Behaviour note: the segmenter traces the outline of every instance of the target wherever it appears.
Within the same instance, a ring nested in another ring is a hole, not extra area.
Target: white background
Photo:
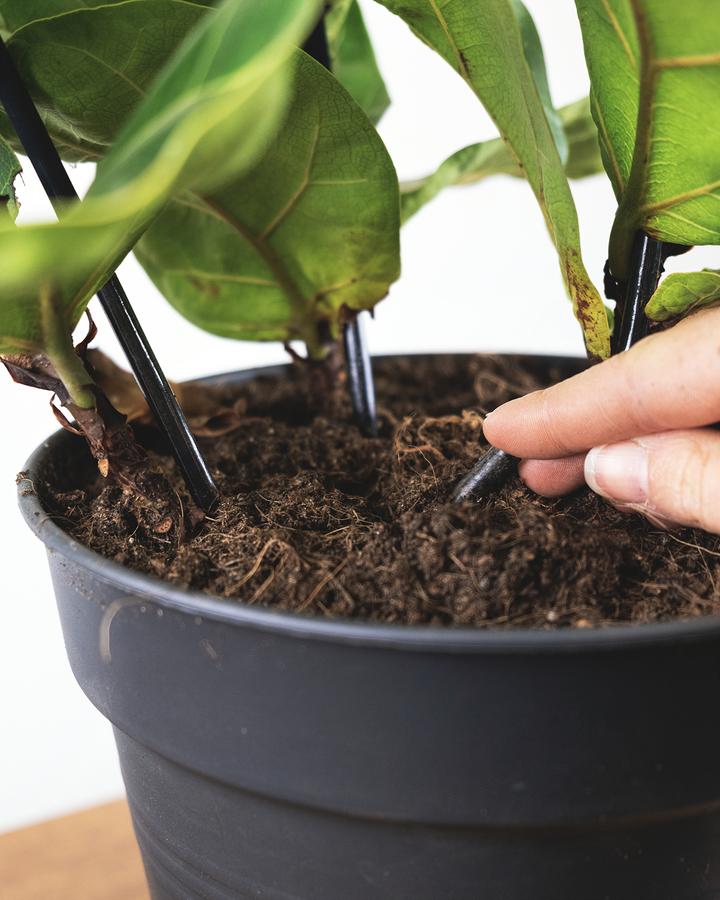
[[[44,394],[15,386],[0,372],[0,510],[0,555],[3,591],[0,600],[0,832],[118,796],[122,789],[110,728],[79,691],[67,665],[42,546],[28,532],[15,508],[14,476],[30,452],[55,426]],[[378,309],[368,335],[373,353],[445,350],[510,350],[581,354],[583,348],[542,218],[526,183],[500,177],[473,187],[447,191],[403,230],[403,277]],[[394,104],[381,123],[381,131],[403,179],[424,175],[459,147],[493,135],[493,127],[470,91],[448,66],[415,40],[400,21],[370,0],[361,0]],[[177,379],[284,360],[281,346],[240,343],[207,335],[182,320],[155,291],[133,259],[122,266],[121,277],[168,376]],[[573,0],[525,0],[536,20],[544,42],[554,100],[559,106],[587,93],[587,80]],[[604,175],[572,185],[579,208],[585,263],[599,285],[615,202]],[[28,164],[20,190],[24,222],[49,215],[49,207]],[[94,312],[101,329],[98,345],[121,360],[98,310]],[[71,169],[71,177],[82,192],[92,179],[92,166]],[[712,251],[694,251],[693,266],[712,264]]]

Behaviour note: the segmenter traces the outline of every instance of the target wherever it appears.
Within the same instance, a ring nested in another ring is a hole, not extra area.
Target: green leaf
[[[565,131],[569,149],[568,157],[565,166],[566,174],[573,179],[579,179],[603,172],[603,166],[597,128],[592,117],[590,99],[586,97],[559,109],[559,115]]]
[[[333,66],[334,75],[366,112],[368,117],[376,124],[390,105],[390,99],[376,60],[373,49],[359,5],[355,0],[351,3],[333,6],[326,16],[326,24]]]
[[[350,8],[357,0],[330,0],[326,5],[327,9],[326,14],[326,23],[328,30],[328,36],[332,38],[334,29],[339,29],[342,25],[349,12]]]
[[[446,187],[473,184],[491,176],[502,175],[524,178],[525,174],[505,142],[500,137],[463,148],[444,161],[435,172],[419,180],[401,184],[402,222],[410,218]],[[565,169],[569,177],[582,178],[602,171],[602,166],[596,128],[591,116],[588,98],[584,98],[558,110],[559,117],[566,134],[568,153]]]
[[[17,177],[22,171],[21,165],[16,155],[4,140],[0,139],[0,206],[13,222],[16,218],[19,210],[19,204],[17,200],[14,184]]]
[[[152,0],[0,0],[0,31],[5,39],[20,29],[39,22],[48,21],[80,11],[115,6],[137,2],[149,4]],[[210,6],[214,4],[214,0],[184,0],[197,5]]]
[[[287,62],[295,46],[304,38],[320,6],[303,0],[264,0],[261,8],[252,0],[229,0],[207,16],[165,69],[125,127],[114,148],[98,168],[97,178],[84,202],[71,205],[59,224],[7,228],[0,233],[4,253],[0,276],[0,353],[43,349],[48,339],[47,318],[39,301],[40,292],[51,288],[54,329],[62,321],[69,332],[78,320],[91,296],[106,280],[173,192],[190,189],[211,190],[250,167],[265,149],[286,108],[292,72]]]
[[[566,136],[560,116],[556,110],[551,97],[544,56],[541,40],[533,19],[526,7],[520,0],[512,0],[512,6],[520,26],[525,57],[527,61],[545,112],[561,161],[566,163],[568,155],[568,148]]]
[[[288,119],[261,161],[247,174],[217,191],[188,193],[175,199],[154,223],[137,247],[137,257],[165,296],[187,318],[207,331],[233,338],[275,340],[303,339],[314,356],[322,353],[322,333],[328,329],[336,336],[345,310],[371,309],[399,275],[399,210],[397,177],[386,149],[367,117],[334,77],[300,50],[294,57],[296,71],[294,95]]]
[[[113,233],[92,223],[83,226],[67,222],[61,227],[54,225],[13,226],[0,222],[0,241],[3,251],[3,265],[0,270],[0,355],[43,353],[58,335],[54,334],[60,323],[68,335],[79,319],[86,304],[80,299],[82,292],[78,271],[92,272],[97,260],[112,249]],[[40,298],[51,295],[55,313],[49,318]],[[50,285],[59,285],[53,291]]]
[[[36,0],[0,0],[0,21],[5,22],[5,35],[9,50],[63,158],[69,161],[97,160],[106,153],[119,131],[147,92],[155,78],[189,32],[200,22],[213,0]],[[0,131],[19,149],[12,128],[3,113],[0,117]]]
[[[699,272],[683,273],[674,273],[667,276],[662,282],[646,307],[647,316],[656,321],[664,321],[682,316],[698,308],[720,302],[720,270],[705,269]]]
[[[507,175],[515,177],[524,177],[524,172],[501,138],[498,138],[468,146],[456,152],[442,163],[435,172],[423,178],[401,184],[401,209],[402,223],[406,222],[447,187],[474,184],[488,177],[499,175]]]
[[[610,266],[616,278],[625,279],[634,235],[641,228],[660,240],[686,245],[720,243],[720,154],[716,151],[720,128],[720,17],[706,0],[684,0],[680,5],[662,0],[577,0],[605,163],[620,202],[610,242]]]
[[[421,39],[439,53],[466,81],[482,102],[524,168],[529,182],[539,202],[560,258],[561,269],[572,300],[575,313],[582,327],[588,352],[595,357],[607,357],[610,351],[608,323],[604,305],[582,264],[577,216],[569,186],[537,88],[525,58],[521,33],[510,0],[481,0],[470,13],[467,4],[449,0],[380,0],[387,8],[401,16]]]

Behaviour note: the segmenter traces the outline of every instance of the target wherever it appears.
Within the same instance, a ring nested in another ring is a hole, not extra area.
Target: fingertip
[[[500,407],[494,411],[489,412],[485,417],[483,421],[483,436],[488,442],[494,446],[497,446],[496,441],[498,437],[498,433],[496,429],[495,418],[498,411],[503,408]]]
[[[584,483],[584,454],[553,460],[525,460],[521,463],[519,471],[522,480],[533,492],[546,497],[556,497],[564,495],[580,488]]]
[[[517,399],[505,403],[486,415],[483,424],[483,431],[485,439],[492,445],[507,452],[512,452],[514,425],[514,405],[518,403]]]

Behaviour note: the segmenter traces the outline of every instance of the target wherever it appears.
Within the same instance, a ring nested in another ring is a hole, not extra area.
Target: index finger
[[[485,437],[493,445],[519,458],[552,459],[586,451],[597,446],[651,433],[709,425],[720,419],[720,308],[695,314],[667,331],[648,337],[629,350],[552,387],[506,403],[486,418],[484,426]]]

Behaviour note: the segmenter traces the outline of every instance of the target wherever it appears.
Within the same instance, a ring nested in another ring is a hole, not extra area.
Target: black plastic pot
[[[319,900],[695,900],[720,897],[720,719],[714,706],[720,693],[720,620],[559,632],[449,630],[320,620],[248,607],[194,593],[124,569],[75,543],[44,513],[41,489],[50,463],[65,483],[77,483],[88,462],[72,435],[55,434],[31,457],[19,489],[21,510],[47,547],[69,659],[84,693],[114,723],[123,774],[154,900],[256,898]],[[241,381],[259,373],[252,370],[232,377]]]

